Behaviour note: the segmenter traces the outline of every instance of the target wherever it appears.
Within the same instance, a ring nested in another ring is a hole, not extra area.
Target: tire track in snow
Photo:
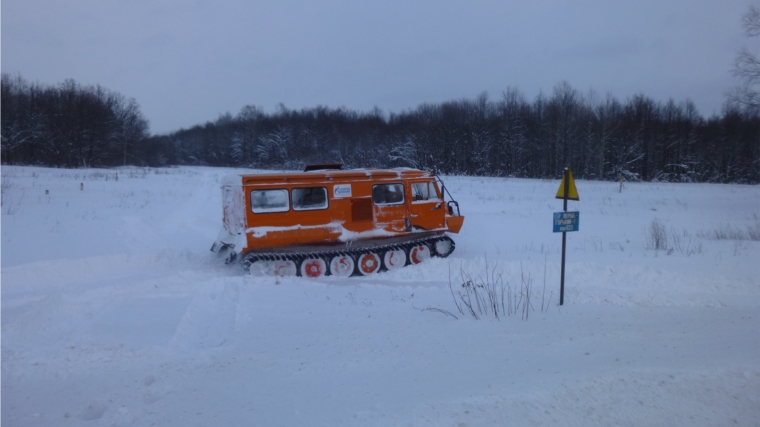
[[[203,281],[195,287],[201,288],[194,295],[183,315],[179,321],[175,331],[169,342],[169,347],[180,352],[195,352],[200,354],[207,350],[214,350],[230,343],[235,337],[239,296],[242,283],[242,278],[220,278]]]

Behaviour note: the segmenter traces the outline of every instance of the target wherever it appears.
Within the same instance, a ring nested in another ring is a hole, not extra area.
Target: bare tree
[[[501,141],[498,145],[498,155],[502,159],[501,170],[505,175],[526,176],[524,161],[527,151],[527,126],[525,118],[529,113],[529,105],[524,96],[517,88],[508,87],[502,94],[502,98],[497,107],[500,118],[499,136]]]
[[[734,62],[734,66],[732,72],[740,81],[740,85],[729,92],[729,100],[740,105],[745,107],[751,111],[756,112],[760,111],[760,60],[757,55],[745,47],[738,54]],[[753,5],[749,9],[743,16],[743,25],[746,36],[751,38],[760,35],[760,8]]]

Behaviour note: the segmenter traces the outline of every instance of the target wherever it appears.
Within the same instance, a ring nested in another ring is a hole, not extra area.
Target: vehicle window
[[[430,196],[428,183],[412,183],[412,191],[413,201],[429,200]]]
[[[429,187],[430,199],[435,200],[440,200],[440,199],[436,190],[436,187],[434,182],[430,182],[429,185]]]
[[[325,187],[310,187],[308,188],[294,188],[292,191],[293,209],[298,211],[303,210],[309,210],[324,209],[328,208],[327,191]]]
[[[372,196],[373,194],[373,200],[376,205],[381,205],[402,204],[404,201],[404,188],[402,184],[378,184],[378,185],[373,186]]]
[[[255,190],[251,191],[251,208],[254,213],[284,212],[289,210],[288,189],[276,189],[274,190]]]

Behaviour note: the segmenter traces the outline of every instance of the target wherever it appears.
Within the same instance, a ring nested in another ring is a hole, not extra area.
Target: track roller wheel
[[[359,266],[358,271],[363,275],[369,275],[375,273],[379,270],[381,265],[380,258],[377,254],[369,252],[361,255],[358,260]]]
[[[326,275],[327,271],[327,267],[326,263],[323,259],[319,258],[305,258],[301,263],[299,271],[302,277],[315,278],[321,277]]]
[[[349,255],[343,254],[333,256],[330,262],[329,271],[332,276],[341,277],[348,277],[352,275],[354,271],[355,267],[355,263],[354,259]]]
[[[425,244],[415,244],[409,251],[409,257],[410,263],[414,264],[418,264],[427,259],[431,257],[431,252],[429,247]]]
[[[297,273],[296,263],[291,260],[256,260],[249,266],[249,273],[254,276],[295,276]]]
[[[406,263],[407,256],[403,249],[388,249],[383,255],[383,264],[388,271],[395,270],[404,267]]]
[[[455,246],[453,240],[447,237],[443,237],[435,241],[433,244],[434,251],[437,256],[444,258],[451,254],[453,251]]]

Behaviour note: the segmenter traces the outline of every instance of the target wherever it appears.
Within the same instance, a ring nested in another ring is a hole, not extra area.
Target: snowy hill
[[[570,202],[570,209],[581,211],[580,231],[568,234],[565,305],[558,307],[561,235],[551,232],[552,213],[563,208],[554,197],[560,181],[459,177],[443,177],[466,218],[453,256],[388,273],[344,279],[257,278],[224,264],[209,249],[221,225],[220,180],[235,170],[191,167],[157,169],[73,170],[3,166],[2,171],[2,424],[10,426],[256,425],[261,426],[489,426],[499,425],[604,426],[757,426],[760,419],[760,187],[735,185],[626,183],[621,194],[617,183],[577,181],[580,202]],[[505,317],[460,313],[452,294],[462,292],[465,281],[498,283],[511,308]],[[654,237],[664,238],[657,250]]]

